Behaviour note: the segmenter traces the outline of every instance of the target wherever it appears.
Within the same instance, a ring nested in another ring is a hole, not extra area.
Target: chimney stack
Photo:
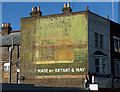
[[[40,7],[33,7],[32,10],[31,14],[30,12],[31,17],[37,16],[41,16],[42,14],[41,10],[40,12]]]
[[[63,14],[69,14],[73,11],[72,10],[70,7],[70,3],[68,3],[66,4],[65,2],[64,6],[63,10],[62,8]]]
[[[1,35],[9,35],[12,29],[10,26],[10,23],[2,23],[1,31]]]
[[[33,8],[36,10],[34,11],[37,11],[37,7]]]

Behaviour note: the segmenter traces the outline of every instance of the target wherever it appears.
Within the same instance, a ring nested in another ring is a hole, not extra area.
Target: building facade
[[[1,52],[0,53],[1,58],[0,63],[1,67],[0,65],[1,69],[1,83],[18,83],[18,78],[19,74],[18,76],[19,73],[17,73],[17,69],[19,69],[19,65],[18,62],[19,64],[20,54],[20,31],[12,31],[12,29],[10,25],[10,23],[3,23],[2,27],[1,28],[1,33],[0,37],[2,41],[1,41],[2,43],[0,45]],[[11,66],[11,72],[10,69],[10,64]],[[11,65],[10,63],[11,61]]]
[[[107,14],[107,18],[104,18],[100,16],[89,11],[88,14],[88,61],[89,59],[88,64],[90,66],[88,66],[90,74],[90,76],[94,76],[95,78],[95,83],[98,83],[100,88],[109,87],[111,87],[111,80],[112,82],[111,75],[111,66],[110,49],[110,23],[108,15]]]
[[[93,83],[97,83],[99,86],[99,88],[112,88],[110,87],[119,88],[120,86],[120,64],[119,49],[120,41],[119,43],[120,37],[119,32],[120,28],[120,24],[114,22],[110,20],[108,14],[106,18],[102,17],[90,11],[88,8],[84,11],[76,12],[72,12],[72,10],[69,3],[68,4],[64,4],[64,8],[62,9],[63,13],[61,14],[48,15],[42,16],[42,12],[41,12],[39,7],[32,8],[32,12],[30,13],[31,17],[21,18],[21,31],[13,31],[8,22],[2,25],[0,38],[3,40],[0,46],[1,52],[1,64],[0,62],[1,68],[1,83],[13,83],[30,84],[34,84],[37,86],[41,86],[64,87],[88,87],[89,84]],[[11,69],[9,68],[11,64]]]
[[[30,84],[34,84],[38,86],[48,86],[69,87],[84,87],[85,85],[85,81],[86,77],[89,81],[89,83],[90,83],[94,82],[99,84],[99,87],[103,88],[104,87],[108,88],[111,87],[112,80],[111,77],[111,68],[110,47],[110,22],[108,16],[105,18],[102,17],[89,11],[88,6],[87,7],[86,11],[74,12],[73,13],[70,7],[69,2],[68,5],[64,3],[64,8],[62,9],[63,13],[61,14],[48,15],[42,16],[42,12],[41,12],[39,7],[32,8],[32,12],[30,13],[31,17],[21,18],[21,55],[20,60],[21,58],[20,67],[21,71],[20,74],[22,77],[21,83]],[[93,80],[92,78],[94,75],[95,79]]]
[[[110,37],[111,41],[110,39],[111,43],[110,45],[111,47],[111,70],[113,71],[111,71],[113,75],[112,77],[113,77],[112,83],[113,81],[113,86],[118,87],[120,87],[120,49],[119,51],[120,47],[120,40],[119,42],[120,38],[120,24],[116,23],[112,21],[110,21],[110,26],[111,24],[110,29]]]
[[[35,7],[35,11],[30,12],[31,16],[30,18],[22,18],[21,21],[21,32],[25,35],[21,35],[21,61],[20,65],[21,69],[25,69],[20,71],[21,75],[25,77],[25,80],[20,82],[25,83],[33,83],[40,86],[60,86],[64,87],[66,86],[71,87],[84,86],[84,79],[86,74],[87,76],[87,67],[86,69],[88,59],[87,52],[88,54],[87,37],[87,19],[86,12],[73,13],[74,16],[71,15],[71,7],[67,8],[69,9],[63,8],[63,14],[50,15],[46,16],[39,16],[41,15],[39,9],[37,10]],[[84,23],[80,28],[78,24],[81,24]],[[81,35],[77,34],[81,32]],[[83,35],[85,36],[81,37],[79,37]],[[77,31],[72,31],[72,30],[76,30]],[[80,19],[79,20],[79,21],[76,20]],[[35,14],[38,13],[37,15]]]

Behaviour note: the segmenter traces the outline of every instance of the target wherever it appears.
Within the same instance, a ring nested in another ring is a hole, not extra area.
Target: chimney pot
[[[7,23],[5,23],[5,28],[7,25]]]
[[[88,11],[89,10],[89,6],[87,5],[86,9],[87,8],[86,10]]]
[[[64,5],[64,8],[68,7],[67,6],[66,2]]]
[[[35,7],[35,11],[37,11],[37,7]]]
[[[10,25],[10,23],[6,23],[6,26],[9,27]]]
[[[70,3],[69,4],[68,2],[67,7],[70,7]]]
[[[10,27],[10,23],[2,23],[2,27]]]
[[[7,28],[8,27],[8,23],[6,23]]]
[[[40,7],[38,7],[38,11],[40,11]]]
[[[5,25],[5,23],[2,23],[2,27],[6,26]]]
[[[32,11],[34,11],[34,8],[32,8]]]
[[[107,19],[109,19],[109,15],[107,13]]]

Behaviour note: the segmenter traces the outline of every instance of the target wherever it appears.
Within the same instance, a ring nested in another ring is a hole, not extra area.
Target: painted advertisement
[[[79,14],[81,15],[68,16],[62,17],[50,18],[36,19],[35,21],[31,21],[31,20],[25,23],[33,24],[28,27],[23,29],[24,36],[22,36],[22,41],[20,42],[23,42],[25,48],[23,48],[22,46],[20,47],[24,49],[21,50],[22,55],[21,57],[21,61],[25,61],[23,62],[27,64],[24,65],[25,69],[26,67],[25,72],[28,73],[27,69],[35,71],[35,76],[55,75],[85,75],[87,72],[88,51],[87,25],[86,15],[84,14]],[[27,26],[22,25],[25,27]],[[29,74],[25,75],[28,76]],[[33,76],[33,74],[30,75]]]

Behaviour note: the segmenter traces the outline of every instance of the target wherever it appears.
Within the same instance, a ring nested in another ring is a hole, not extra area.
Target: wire
[[[113,22],[114,20],[114,0],[112,0],[112,12]]]

